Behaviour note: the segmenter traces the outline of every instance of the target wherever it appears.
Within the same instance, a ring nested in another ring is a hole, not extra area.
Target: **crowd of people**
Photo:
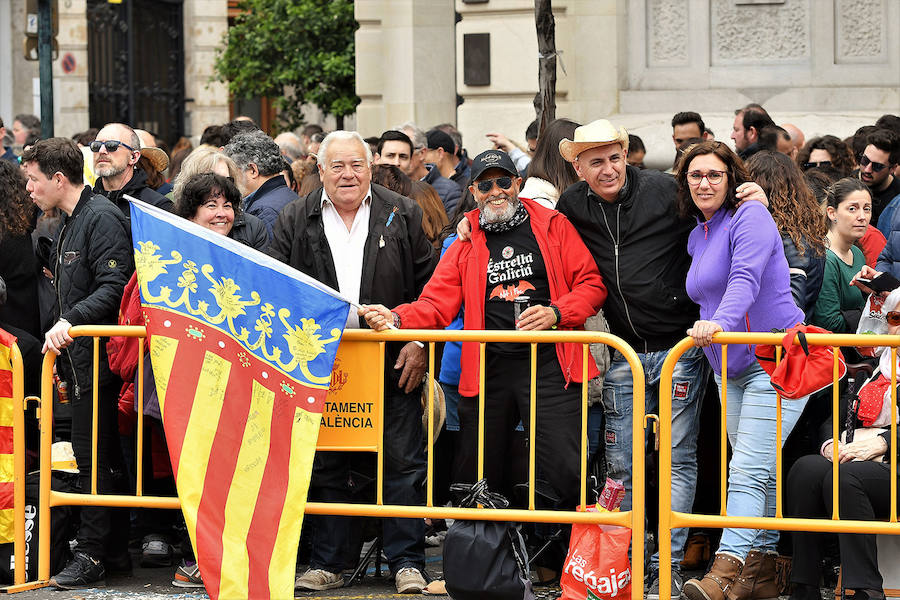
[[[688,334],[696,343],[675,364],[672,386],[672,509],[690,514],[696,500],[701,410],[711,380],[727,397],[728,515],[764,517],[776,514],[776,392],[750,346],[731,345],[725,372],[716,332],[769,331],[806,323],[841,333],[898,331],[900,291],[873,291],[870,280],[900,274],[900,117],[887,114],[844,139],[829,134],[809,139],[794,125],[776,123],[762,106],[754,104],[736,110],[730,144],[717,140],[696,112],[679,112],[670,121],[677,158],[669,173],[644,168],[643,140],[603,119],[582,125],[566,118],[528,126],[521,146],[502,133],[487,134],[492,148],[469,158],[458,130],[447,122],[426,130],[408,122],[374,137],[310,126],[272,138],[247,117],[205,128],[197,147],[184,137],[171,148],[150,133],[116,122],[66,138],[40,139],[38,119],[17,114],[0,162],[0,326],[16,335],[25,357],[28,386],[37,394],[42,352],[56,352],[56,438],[72,443],[81,490],[90,490],[93,385],[98,393],[97,491],[128,494],[135,486],[135,368],[122,344],[101,345],[99,378],[93,379],[91,341],[68,335],[75,324],[141,324],[126,194],[259,250],[321,281],[363,307],[348,314],[347,327],[609,331],[633,347],[644,370],[645,412],[658,413],[661,366],[674,345]],[[446,422],[436,444],[435,503],[453,503],[450,483],[474,483],[478,469],[479,418],[484,420],[484,478],[514,506],[526,506],[529,445],[535,444],[537,508],[571,510],[579,502],[581,445],[588,444],[594,473],[624,482],[623,511],[631,508],[633,377],[624,355],[593,344],[585,380],[579,344],[539,344],[536,359],[536,437],[530,437],[529,344],[488,343],[482,355],[476,342],[441,344],[438,379],[446,402]],[[849,434],[831,441],[831,426],[813,396],[782,402],[779,444],[802,437],[797,460],[785,458],[787,515],[811,517],[830,514],[832,444],[839,444],[842,518],[887,519],[892,439],[885,423],[839,414]],[[50,581],[63,589],[97,585],[110,573],[131,572],[130,543],[143,566],[176,567],[173,584],[201,588],[203,580],[179,519],[144,510],[85,507],[78,513],[73,557]],[[775,531],[725,528],[705,576],[683,582],[681,570],[690,530],[672,531],[672,598],[750,600],[777,597],[776,561],[780,551],[794,554],[793,600],[818,598],[823,547],[814,534],[797,532],[792,546]],[[384,373],[384,500],[387,504],[424,505],[426,466],[421,397],[428,356],[422,343],[387,343]],[[340,587],[359,555],[361,532],[350,517],[310,515],[305,523],[297,590],[325,590]],[[425,540],[440,539],[438,521],[386,518],[379,523],[383,550],[398,593],[419,593],[427,586]],[[315,457],[309,500],[356,503],[372,492],[373,457],[320,451]],[[840,535],[843,585],[868,598],[884,598],[873,536]],[[145,385],[145,431],[152,468],[144,469],[145,492],[175,493],[158,406]],[[535,527],[528,531],[529,546],[546,548],[538,562],[552,581],[566,553],[566,534]],[[859,393],[890,402],[890,352],[881,352]],[[648,599],[659,600],[659,552],[650,556],[645,585]],[[863,317],[870,295],[884,305],[880,324]],[[588,439],[581,439],[581,389],[588,385]],[[484,415],[479,415],[478,391],[484,387]]]

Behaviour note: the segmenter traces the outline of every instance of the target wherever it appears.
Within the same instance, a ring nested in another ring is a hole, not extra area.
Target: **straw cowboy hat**
[[[446,406],[444,393],[442,388],[437,379],[433,379],[434,395],[434,402],[432,416],[434,424],[434,431],[432,443],[436,442],[444,424],[446,417]],[[428,382],[426,377],[425,385],[422,388],[421,401],[423,411],[422,420],[423,431],[427,436],[428,426],[427,412],[428,402]]]
[[[144,146],[142,142],[140,148],[139,148],[141,155],[149,159],[154,168],[159,172],[163,172],[167,169],[169,162],[169,158],[163,150],[157,147],[149,146]]]
[[[563,158],[570,162],[574,161],[580,153],[592,148],[616,143],[620,143],[626,152],[628,148],[628,132],[623,128],[616,129],[608,120],[600,119],[576,128],[573,136],[575,140],[563,139],[559,142],[559,151]]]

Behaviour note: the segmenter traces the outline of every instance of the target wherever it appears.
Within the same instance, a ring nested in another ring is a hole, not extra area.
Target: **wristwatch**
[[[551,303],[550,308],[554,311],[556,318],[556,322],[550,328],[556,330],[561,321],[561,313],[558,307],[552,304]]]

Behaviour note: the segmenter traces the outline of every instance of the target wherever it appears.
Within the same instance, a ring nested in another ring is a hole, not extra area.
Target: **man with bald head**
[[[395,305],[415,300],[430,277],[437,258],[422,229],[422,211],[416,202],[371,182],[372,151],[357,132],[335,131],[325,137],[316,156],[323,187],[286,205],[277,218],[269,254],[333,288],[355,303]],[[422,436],[420,396],[427,352],[415,342],[391,342],[386,345],[384,375],[384,503],[411,506],[424,505],[425,456]],[[340,587],[353,525],[349,517],[316,516],[309,570],[296,580],[296,589],[318,591]],[[424,523],[422,519],[383,518],[383,548],[399,593],[420,592],[425,585]],[[309,494],[310,501],[353,502],[351,467],[362,464],[371,469],[369,458],[345,452],[317,452]],[[347,327],[361,327],[356,311],[349,312]]]
[[[803,146],[805,142],[805,137],[802,131],[795,125],[789,123],[780,125],[789,134],[793,148],[790,154],[791,158],[795,160],[799,151]]]
[[[294,132],[283,132],[274,138],[274,142],[279,146],[282,155],[291,162],[304,157],[304,149],[300,137],[293,133]]]
[[[130,208],[125,198],[126,194],[170,212],[173,210],[173,202],[147,185],[147,173],[137,165],[141,154],[141,141],[133,128],[121,123],[111,123],[104,126],[98,133],[94,141],[89,145],[94,157],[94,172],[97,176],[93,191],[98,194],[104,195],[120,209],[128,220],[130,216]]]

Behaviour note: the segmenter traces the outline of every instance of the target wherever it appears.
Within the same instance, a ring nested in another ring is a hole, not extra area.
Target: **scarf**
[[[514,213],[508,220],[501,222],[495,222],[489,223],[485,221],[484,213],[480,211],[479,218],[479,227],[486,232],[495,233],[499,233],[509,231],[525,222],[528,218],[528,212],[520,201]]]

